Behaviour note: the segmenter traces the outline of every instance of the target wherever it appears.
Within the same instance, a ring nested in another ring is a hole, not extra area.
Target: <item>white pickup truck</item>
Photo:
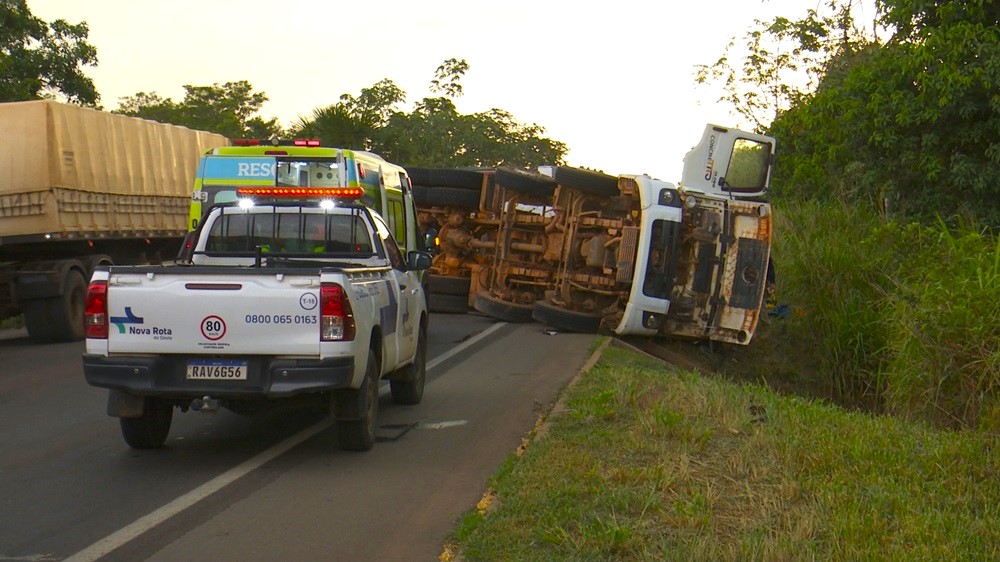
[[[428,315],[419,273],[430,266],[430,255],[412,250],[404,257],[384,220],[375,211],[357,204],[268,200],[245,199],[209,210],[176,264],[156,266],[105,266],[96,270],[89,285],[85,313],[86,351],[82,360],[87,383],[109,389],[108,415],[119,417],[124,440],[133,448],[159,448],[166,441],[174,408],[213,411],[223,406],[239,413],[250,412],[275,401],[296,398],[328,404],[335,419],[339,446],[349,450],[367,450],[373,446],[379,381],[387,377],[394,402],[414,405],[421,400],[424,389]]]

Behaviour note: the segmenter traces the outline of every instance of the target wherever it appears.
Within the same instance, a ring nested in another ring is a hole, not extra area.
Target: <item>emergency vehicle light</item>
[[[298,139],[294,141],[294,146],[298,146],[319,147],[321,142],[317,139]]]
[[[303,198],[324,198],[328,197],[351,198],[361,198],[364,194],[364,190],[360,188],[321,188],[299,187],[237,187],[237,195],[243,197],[253,196],[274,197]]]

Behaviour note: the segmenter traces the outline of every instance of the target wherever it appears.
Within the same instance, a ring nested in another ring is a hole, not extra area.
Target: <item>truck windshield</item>
[[[234,212],[221,214],[212,225],[204,253],[211,255],[246,255],[255,253],[258,245],[264,253],[292,255],[306,255],[314,257],[318,254],[327,254],[339,256],[364,257],[373,255],[371,238],[363,219],[358,213],[332,215],[316,213],[255,213]]]

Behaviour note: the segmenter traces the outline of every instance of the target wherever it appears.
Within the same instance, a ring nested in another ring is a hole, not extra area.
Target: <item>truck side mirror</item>
[[[425,270],[431,267],[431,257],[427,252],[411,251],[407,255],[407,266],[408,270]]]

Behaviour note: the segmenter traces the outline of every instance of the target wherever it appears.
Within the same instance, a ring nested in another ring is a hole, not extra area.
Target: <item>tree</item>
[[[62,98],[70,102],[94,107],[100,98],[91,79],[84,74],[82,67],[97,65],[96,49],[86,41],[89,29],[86,23],[70,24],[61,19],[48,23],[32,15],[25,0],[0,0],[0,102],[19,101],[53,98]]]
[[[816,80],[787,98],[772,121],[758,121],[757,126],[778,137],[781,154],[774,178],[775,195],[813,198],[838,197],[854,204],[873,204],[884,213],[930,222],[938,215],[949,221],[979,221],[995,226],[1000,224],[1000,100],[995,93],[1000,76],[1000,29],[990,1],[877,0],[878,22],[887,39],[857,34],[849,15],[851,4],[828,3],[835,16],[823,18],[808,17],[787,27],[758,23],[768,34],[775,30],[812,30],[774,36],[791,40],[792,51],[813,55]],[[742,74],[731,70],[725,60],[712,66],[724,77],[738,77],[726,81],[724,99],[743,104],[744,115],[760,108],[747,100],[761,99],[741,93],[772,84],[771,61],[761,60],[762,49],[750,40]],[[783,70],[792,69],[791,61],[776,61]],[[814,37],[830,38],[816,43]]]
[[[256,115],[268,97],[262,92],[255,93],[251,84],[247,80],[207,86],[184,85],[185,97],[180,103],[167,98],[163,98],[154,92],[150,93],[141,92],[121,99],[116,113],[159,121],[217,133],[232,139],[239,138],[266,138],[276,134],[280,136],[281,128],[275,119],[266,120]]]
[[[405,101],[405,93],[391,80],[385,79],[362,91],[358,97],[343,94],[337,104],[315,110],[310,118],[301,118],[293,127],[294,134],[320,138],[327,144],[358,148],[375,151],[390,160],[418,166],[447,167],[490,167],[504,165],[528,168],[543,164],[562,164],[567,149],[566,144],[543,137],[544,129],[536,124],[521,124],[508,112],[498,109],[467,115],[459,113],[453,100],[463,94],[461,78],[469,68],[467,61],[451,58],[436,69],[430,88],[432,92],[441,96],[422,98],[409,113],[399,110],[398,106]]]

